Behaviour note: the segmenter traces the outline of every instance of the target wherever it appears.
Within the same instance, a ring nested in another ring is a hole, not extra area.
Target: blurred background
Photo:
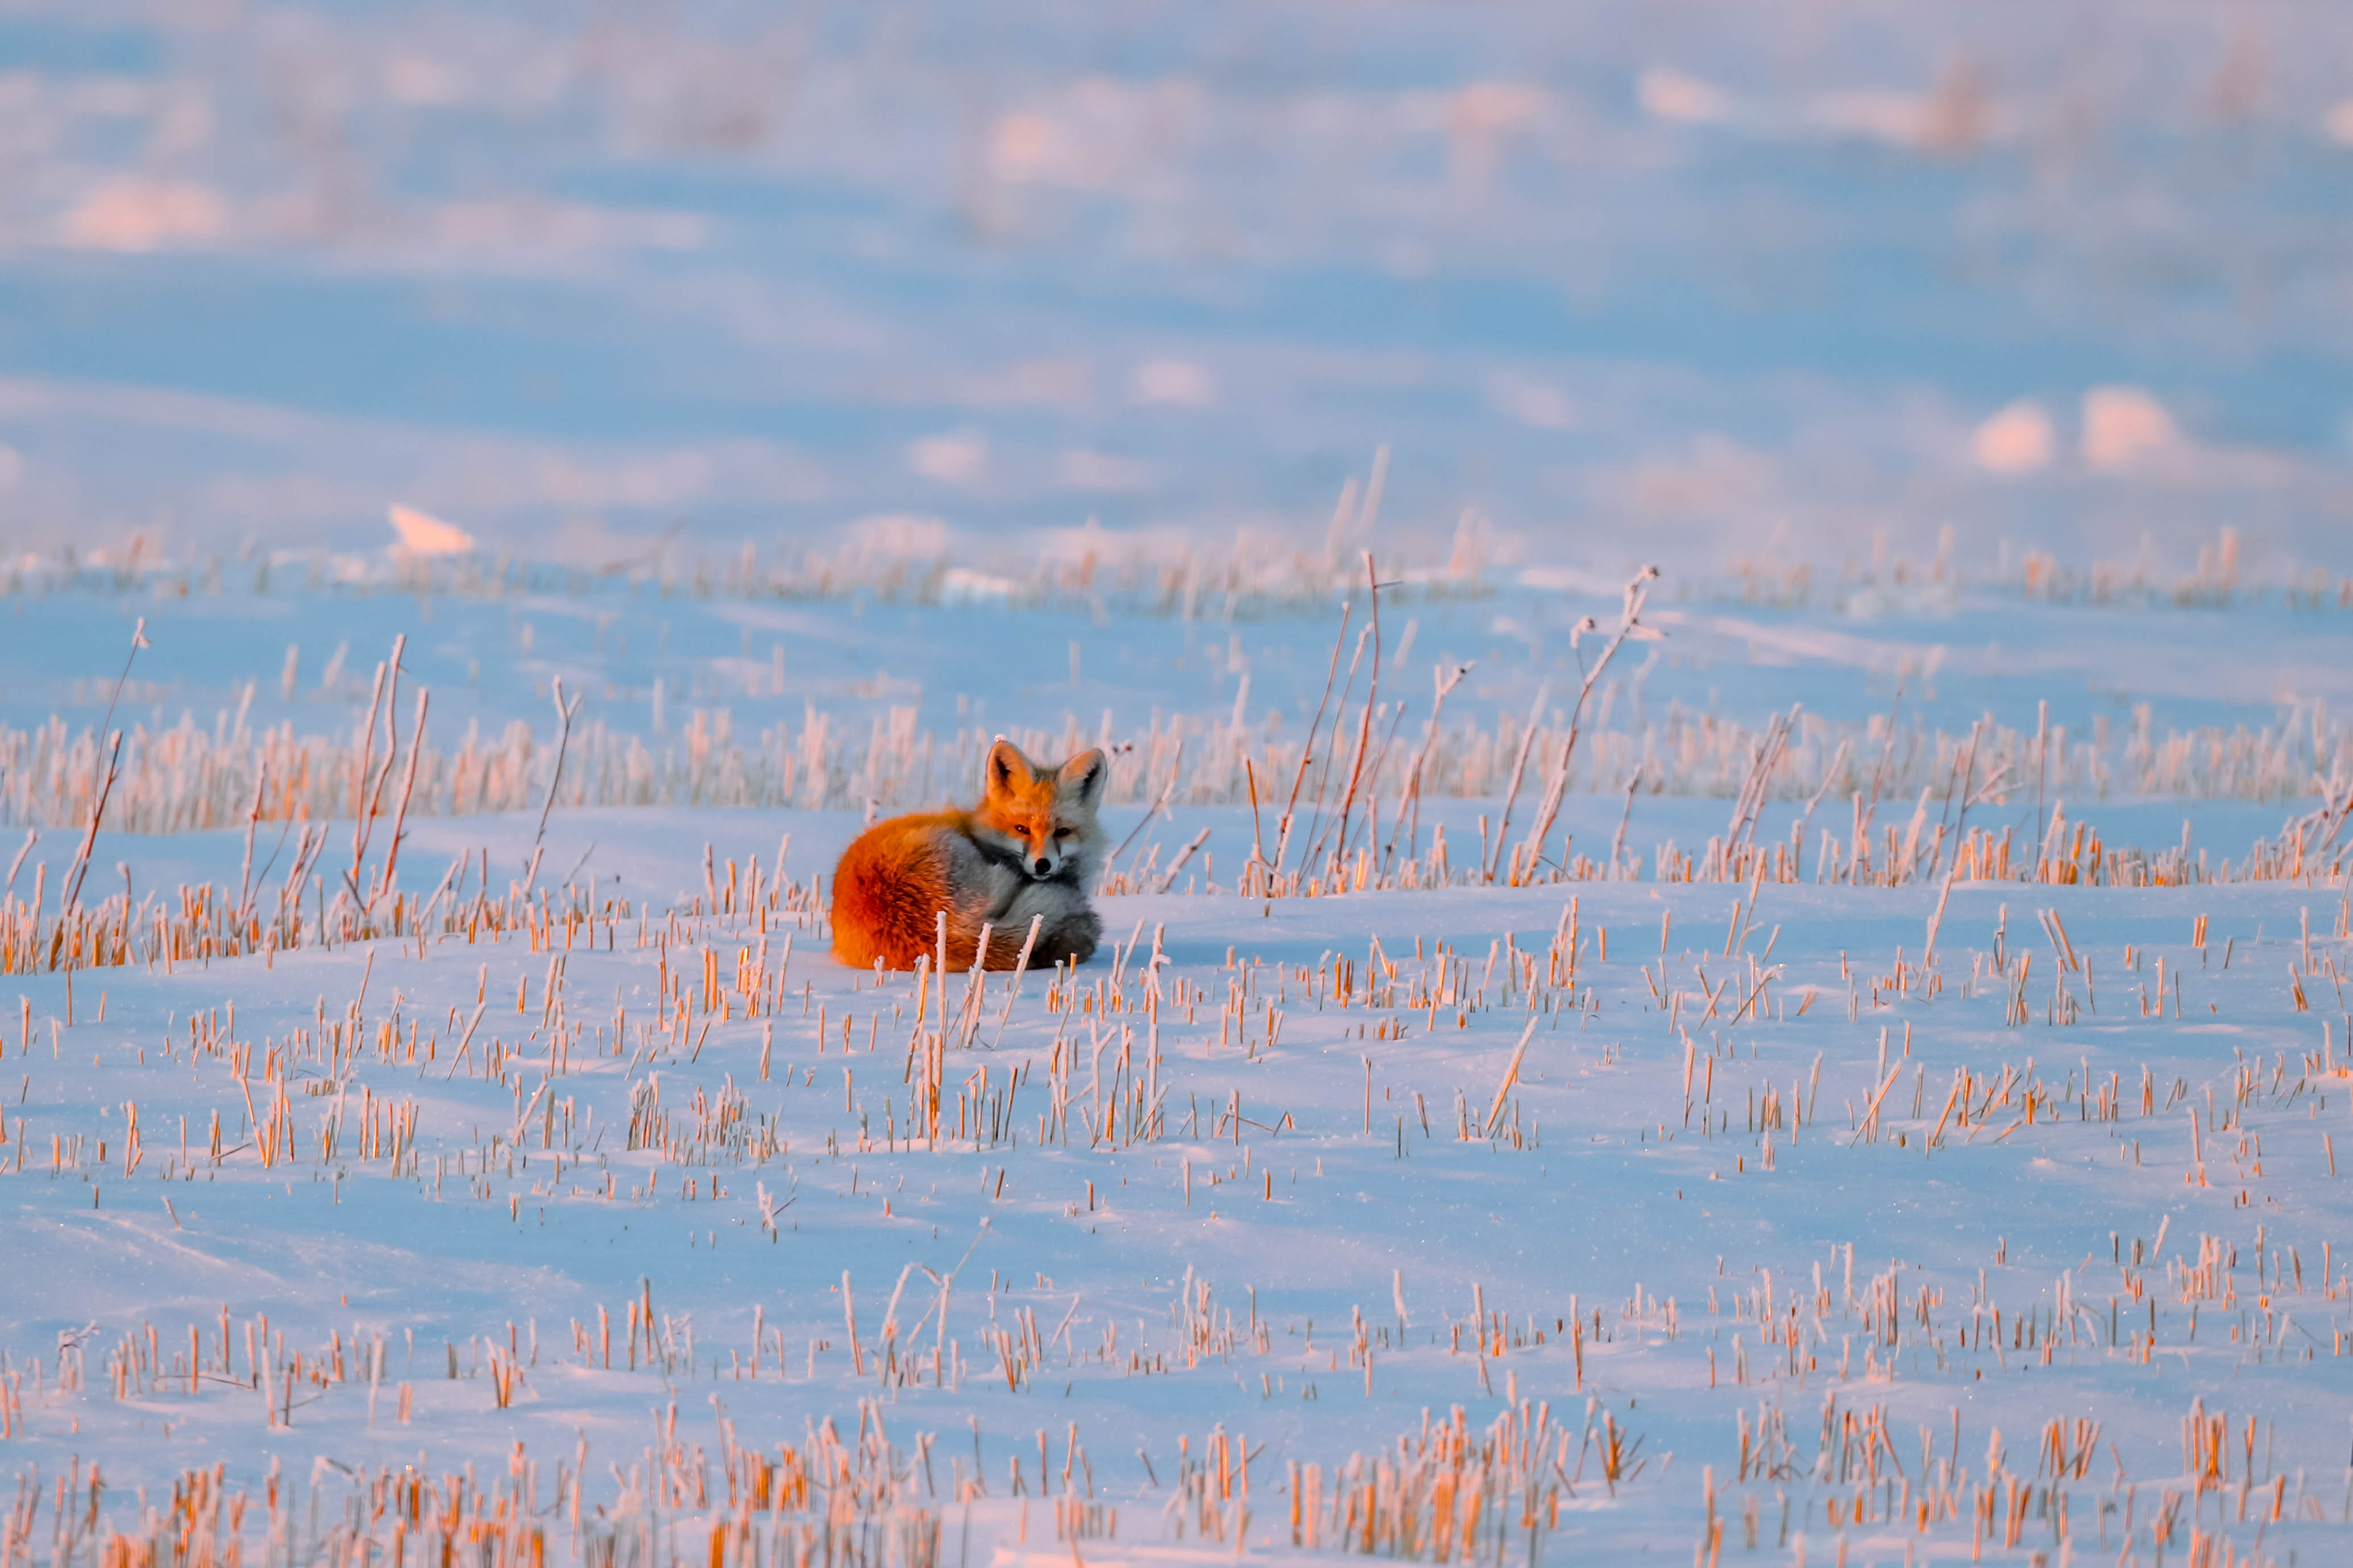
[[[418,5],[15,0],[0,8],[0,551],[111,559],[385,548],[387,503],[411,505],[491,550],[589,565],[637,560],[666,539],[702,550],[875,550],[1025,558],[1057,538],[1323,542],[1336,493],[1388,447],[1378,541],[1396,550],[1608,571],[1656,557],[1691,575],[1757,562],[1834,568],[1935,551],[1990,576],[2042,550],[2081,570],[2216,572],[2227,526],[2236,570],[2278,581],[2336,566],[2353,506],[2353,8],[2323,3],[1304,4]]]

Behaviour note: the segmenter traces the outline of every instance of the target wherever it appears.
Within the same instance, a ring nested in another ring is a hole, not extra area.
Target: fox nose
[[[1048,873],[1051,868],[1051,863],[1048,858],[1041,857],[1035,859],[1034,868],[1036,873],[1042,876]]]

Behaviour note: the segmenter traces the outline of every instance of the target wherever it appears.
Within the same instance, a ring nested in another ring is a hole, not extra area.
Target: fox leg
[[[996,879],[987,906],[990,932],[988,947],[985,955],[976,953],[977,930],[958,967],[969,967],[976,956],[982,958],[983,966],[995,972],[1014,970],[1029,940],[1031,921],[1042,911],[1037,895],[1038,885],[1017,874],[992,867]],[[1030,962],[1034,964],[1039,961],[1033,951]]]
[[[1082,965],[1091,961],[1102,938],[1102,924],[1096,913],[1083,902],[1075,900],[1059,920],[1050,921],[1041,930],[1039,942],[1031,962],[1059,963],[1066,960]]]
[[[1102,924],[1082,892],[1057,883],[1032,884],[1022,889],[1007,910],[1007,923],[1017,932],[1013,945],[1000,956],[993,941],[989,962],[992,968],[1012,968],[1033,918],[1039,919],[1039,933],[1029,961],[1033,968],[1070,961],[1083,963],[1091,959],[1101,939]]]

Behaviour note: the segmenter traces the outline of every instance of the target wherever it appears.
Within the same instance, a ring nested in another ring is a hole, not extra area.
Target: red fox
[[[908,970],[925,953],[936,956],[938,911],[947,913],[947,968],[971,969],[984,923],[991,930],[982,966],[997,971],[1014,968],[1034,917],[1042,917],[1029,963],[1034,967],[1092,958],[1101,937],[1101,923],[1087,899],[1104,839],[1096,814],[1109,770],[1104,752],[1092,749],[1057,766],[1036,767],[1014,744],[999,737],[985,762],[983,799],[976,809],[901,816],[870,826],[844,851],[835,874],[832,910],[835,956],[848,965],[871,968],[879,957],[890,970]]]

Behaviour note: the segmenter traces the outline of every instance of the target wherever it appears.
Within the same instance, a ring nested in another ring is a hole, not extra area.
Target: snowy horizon
[[[429,5],[203,8],[26,4],[1,16],[0,550],[382,550],[387,505],[417,507],[511,554],[628,560],[674,528],[700,549],[835,549],[870,519],[914,519],[968,556],[1018,560],[1091,518],[1122,540],[1319,528],[1345,478],[1393,449],[1380,545],[1431,552],[1474,512],[1507,559],[1614,572],[1650,557],[1696,568],[1766,555],[1831,566],[1885,549],[1922,557],[1948,526],[1968,557],[2008,548],[2183,571],[2224,522],[2240,531],[2252,576],[2335,568],[2349,497],[2344,195],[2353,180],[2352,25],[2320,7],[2223,15],[2198,5],[1848,7],[1784,27],[1767,7],[1272,6],[1100,12],[1038,0],[976,16],[944,5],[805,14],[705,4],[586,21]]]

